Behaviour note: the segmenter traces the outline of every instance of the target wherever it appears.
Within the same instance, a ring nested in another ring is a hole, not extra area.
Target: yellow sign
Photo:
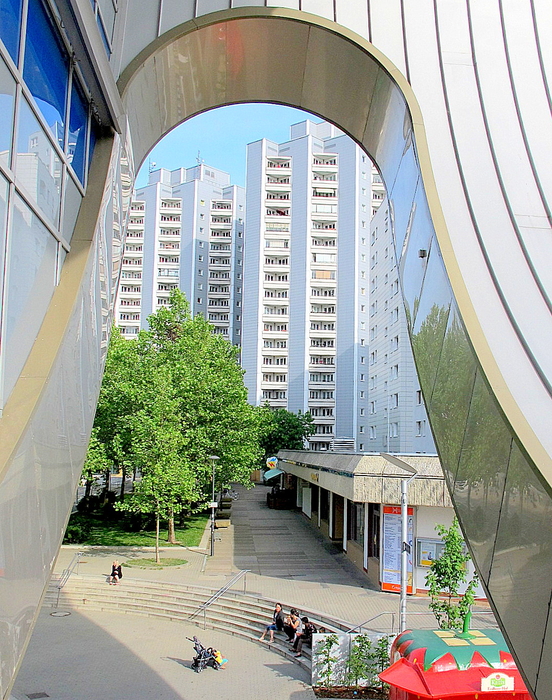
[[[319,480],[319,474],[317,473],[311,473],[311,480],[315,482],[318,482]]]

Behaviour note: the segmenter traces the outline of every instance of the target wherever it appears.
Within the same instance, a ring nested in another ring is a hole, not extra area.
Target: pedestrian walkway
[[[190,624],[86,610],[73,610],[67,617],[52,617],[50,608],[41,613],[13,692],[16,700],[26,700],[30,697],[48,697],[58,700],[146,700],[197,700],[259,698],[264,700],[310,700],[314,697],[304,670],[261,645],[211,630],[205,632]],[[302,609],[318,611],[356,625],[375,617],[368,627],[388,632],[391,617],[382,613],[398,612],[399,596],[370,589],[365,578],[336,546],[324,540],[299,512],[268,510],[266,503],[267,487],[258,486],[250,490],[238,487],[239,497],[232,505],[232,526],[216,531],[214,558],[209,556],[209,528],[198,548],[165,548],[161,556],[187,559],[187,565],[159,570],[124,567],[123,586],[130,578],[197,585],[218,589],[237,571],[248,568],[246,582],[247,592]],[[78,573],[97,576],[101,586],[114,558],[124,563],[151,554],[151,548],[110,548],[85,548]],[[204,643],[219,647],[230,660],[227,670],[216,672],[209,668],[198,676],[189,669],[193,648],[184,638],[197,633]],[[426,598],[408,598],[408,612],[412,626],[430,626],[432,622]],[[78,548],[62,547],[55,570],[59,573],[68,565]]]

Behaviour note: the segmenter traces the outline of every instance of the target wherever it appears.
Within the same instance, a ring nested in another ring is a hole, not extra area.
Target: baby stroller
[[[219,669],[219,665],[215,659],[211,647],[207,648],[204,647],[195,635],[193,639],[187,638],[188,640],[193,642],[196,655],[193,659],[191,667],[196,673],[200,673],[205,667],[210,666],[217,670]]]

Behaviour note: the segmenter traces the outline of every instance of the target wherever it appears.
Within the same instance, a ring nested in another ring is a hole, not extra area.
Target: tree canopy
[[[210,456],[217,455],[216,488],[230,482],[248,483],[251,471],[259,461],[261,454],[259,443],[262,418],[258,411],[248,404],[242,369],[238,366],[236,349],[201,316],[191,317],[187,302],[180,290],[173,290],[168,304],[149,317],[149,330],[141,332],[136,340],[124,340],[115,328],[112,335],[94,428],[94,437],[88,459],[88,464],[97,464],[99,459],[108,460],[116,466],[131,466],[141,474],[132,494],[118,508],[154,514],[158,523],[185,509],[192,510],[202,507],[210,498],[212,467]]]
[[[265,458],[275,455],[280,449],[295,450],[305,449],[304,441],[314,433],[316,428],[310,412],[304,413],[300,411],[296,414],[282,408],[273,409],[267,404],[259,409],[262,417],[262,430],[261,447]]]

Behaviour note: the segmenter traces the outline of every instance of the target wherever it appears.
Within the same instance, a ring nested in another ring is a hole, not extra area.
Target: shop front
[[[378,454],[361,454],[301,451],[281,451],[278,455],[279,468],[285,472],[286,483],[295,490],[295,504],[309,521],[329,540],[339,544],[350,560],[365,574],[370,585],[381,590],[398,592],[400,587],[401,531],[401,512],[400,503],[401,481],[406,475]],[[417,476],[409,485],[408,529],[410,549],[408,583],[408,593],[422,592],[426,589],[425,577],[432,560],[439,556],[442,543],[435,530],[437,524],[449,526],[452,522],[454,514],[438,458],[424,455],[400,455],[417,470]],[[484,597],[483,590],[478,590],[478,597]]]

